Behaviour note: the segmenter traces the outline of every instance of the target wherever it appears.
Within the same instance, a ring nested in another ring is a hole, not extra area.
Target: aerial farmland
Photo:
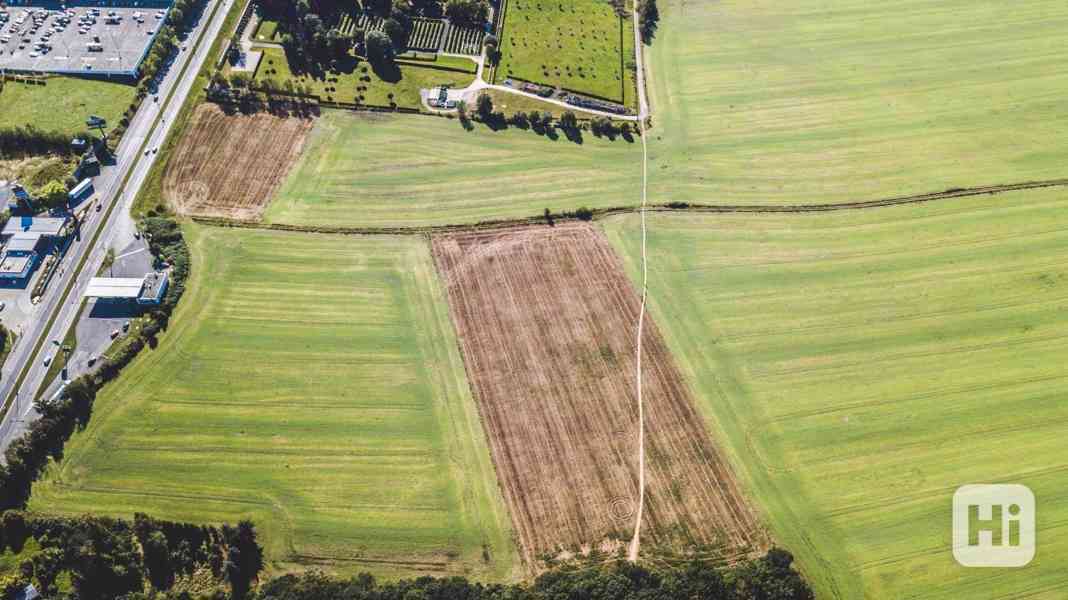
[[[224,0],[190,74],[161,72],[186,84],[156,130],[141,124],[113,179],[77,217],[92,225],[119,213],[128,225],[71,242],[88,256],[40,313],[50,324],[12,332],[1,382],[1,541],[2,584],[73,599],[141,593],[256,599],[371,598],[824,600],[1061,598],[1066,582],[1064,431],[1068,412],[1063,398],[1068,236],[1068,77],[1062,63],[1068,8],[1050,0],[759,3],[752,0],[304,2]],[[72,317],[76,334],[103,313],[132,315],[90,361],[49,362],[79,339],[60,327],[85,278],[97,280],[139,255],[173,283],[158,305],[140,307],[109,297]],[[21,104],[0,119],[0,134],[28,121],[45,123],[60,142],[79,129],[87,102],[63,96],[52,110],[30,98],[68,85],[137,94],[144,102],[102,116],[127,120],[168,100],[106,79],[24,73],[0,91]],[[91,593],[86,542],[103,529],[116,536],[104,561],[130,576],[106,593]],[[30,182],[69,166],[61,156],[20,154],[0,168]],[[18,403],[20,383],[48,370],[33,407]]]

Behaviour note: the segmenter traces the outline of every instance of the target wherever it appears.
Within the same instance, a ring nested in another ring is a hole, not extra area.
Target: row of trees
[[[642,39],[645,44],[651,44],[653,40],[658,25],[659,15],[656,0],[642,0],[639,10],[639,20],[640,34]]]
[[[496,129],[513,126],[523,129],[532,129],[538,134],[550,133],[554,126],[553,114],[547,111],[543,113],[535,110],[530,112],[517,111],[508,118],[502,111],[496,111],[491,97],[485,93],[481,93],[476,101],[474,118]],[[604,136],[612,139],[621,134],[628,141],[632,139],[632,127],[628,121],[617,123],[604,116],[598,116],[589,121],[589,129],[596,136]],[[566,109],[554,123],[571,139],[579,142],[584,125],[580,122],[576,113]],[[469,128],[467,107],[461,104],[458,111],[461,122]]]
[[[793,558],[787,551],[773,549],[761,558],[744,562],[731,568],[718,569],[707,564],[694,562],[680,568],[659,570],[624,562],[615,563],[596,569],[561,569],[544,573],[530,584],[507,585],[474,583],[462,577],[438,578],[425,577],[382,583],[365,574],[346,580],[333,579],[319,572],[283,576],[263,584],[257,596],[258,600],[415,600],[771,600],[811,600],[814,594],[792,566]]]
[[[32,125],[19,126],[0,128],[0,158],[15,158],[32,155],[47,154],[69,155],[73,153],[70,143],[72,138],[67,134],[58,132],[43,131]],[[91,139],[89,132],[82,132],[76,136],[85,139]],[[16,85],[10,83],[6,85]]]
[[[180,585],[203,574],[197,587],[202,594],[220,598],[246,598],[263,567],[263,554],[252,522],[242,521],[235,527],[224,525],[220,528],[157,520],[142,514],[135,515],[133,523],[119,519],[88,516],[73,518],[37,516],[9,510],[0,519],[0,548],[7,547],[19,554],[31,537],[40,548],[22,560],[0,585],[0,600],[7,600],[28,584],[33,584],[46,597],[64,597],[80,600],[99,600],[151,598],[174,592],[180,597],[188,586]],[[58,590],[57,581],[62,572],[70,574],[71,590],[66,596]]]

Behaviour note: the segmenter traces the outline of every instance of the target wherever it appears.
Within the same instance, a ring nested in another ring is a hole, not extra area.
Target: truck
[[[87,198],[92,195],[94,191],[94,187],[91,179],[87,178],[83,180],[69,192],[68,196],[71,204],[75,204]]]

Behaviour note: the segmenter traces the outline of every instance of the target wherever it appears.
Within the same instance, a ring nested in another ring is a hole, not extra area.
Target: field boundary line
[[[1057,187],[1068,187],[1068,179],[1056,179],[966,188],[952,188],[945,191],[867,201],[821,204],[771,205],[725,205],[681,203],[676,205],[669,203],[640,206],[622,206],[591,209],[591,218],[596,219],[639,212],[694,213],[771,213],[807,213],[878,208],[987,195],[998,195],[1008,192]],[[183,216],[200,225],[311,233],[349,235],[425,235],[511,228],[546,224],[545,217],[541,215],[503,219],[492,219],[469,223],[430,225],[359,227],[299,225],[191,215]],[[555,221],[581,220],[571,212],[552,215]]]

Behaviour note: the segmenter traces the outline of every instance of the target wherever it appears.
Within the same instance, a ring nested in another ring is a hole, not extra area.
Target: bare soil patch
[[[227,115],[214,104],[207,103],[198,107],[189,128],[168,165],[164,180],[164,195],[167,202],[181,214],[249,220],[258,220],[277,189],[299,156],[313,121],[307,118],[282,117],[267,113],[247,115]]]
[[[630,536],[638,503],[638,414],[635,389],[635,328],[640,302],[617,257],[600,232],[586,223],[569,223],[552,227],[530,227],[440,235],[433,238],[434,259],[445,283],[468,374],[490,440],[491,452],[526,562],[534,567],[544,557],[592,548],[622,547]],[[645,321],[643,370],[646,423],[647,485],[643,525],[643,550],[696,550],[733,555],[764,545],[764,534],[727,461],[714,444],[654,322]]]

